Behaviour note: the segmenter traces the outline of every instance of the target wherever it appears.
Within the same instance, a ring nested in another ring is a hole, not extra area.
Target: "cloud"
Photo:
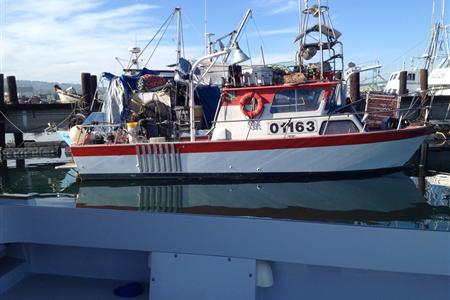
[[[285,28],[270,30],[264,30],[259,32],[260,35],[263,36],[270,36],[275,35],[290,34],[288,35],[295,34],[293,35],[298,34],[299,30],[299,28],[297,27],[289,27]]]
[[[293,12],[297,13],[298,11],[298,2],[294,0],[288,0],[290,1],[282,0],[268,0],[264,1],[254,1],[254,5],[256,5],[262,8],[266,11],[266,16],[272,16],[282,14],[293,13]]]
[[[102,0],[43,0],[39,1],[31,0],[14,1],[10,0],[0,0],[2,4],[2,22],[3,26],[2,37],[2,72],[8,75],[14,75],[19,79],[27,79],[66,82],[79,82],[80,72],[90,72],[94,74],[99,74],[103,71],[120,73],[121,68],[113,57],[128,57],[127,47],[134,45],[136,41],[149,41],[171,10],[161,9],[161,13],[149,14],[159,8],[155,5],[125,1],[117,2]],[[170,27],[156,54],[158,58],[151,61],[153,67],[161,67],[174,62],[176,56],[175,51],[175,43],[171,37],[175,36],[174,28]],[[201,53],[196,47],[186,47],[186,50],[196,54]],[[142,48],[146,43],[140,43]]]

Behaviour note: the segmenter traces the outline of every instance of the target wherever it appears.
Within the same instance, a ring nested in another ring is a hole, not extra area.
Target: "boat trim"
[[[244,151],[267,150],[302,148],[314,148],[318,147],[366,144],[384,142],[407,139],[427,135],[432,133],[432,128],[428,126],[422,127],[409,127],[404,129],[346,134],[313,136],[309,137],[288,137],[284,139],[260,139],[256,140],[208,141],[186,142],[162,143],[163,144],[174,145],[167,148],[163,147],[157,148],[155,153],[166,154],[174,153],[199,153],[222,152]],[[112,156],[133,155],[137,154],[137,146],[144,146],[147,144],[120,144],[106,145],[103,144],[99,145],[92,145],[72,146],[72,155],[76,157],[97,156]]]

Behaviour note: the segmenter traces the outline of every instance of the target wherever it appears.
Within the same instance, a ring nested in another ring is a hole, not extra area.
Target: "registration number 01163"
[[[317,122],[312,120],[304,120],[300,121],[285,121],[273,122],[269,123],[268,132],[270,134],[292,134],[309,133],[313,133],[317,132]]]

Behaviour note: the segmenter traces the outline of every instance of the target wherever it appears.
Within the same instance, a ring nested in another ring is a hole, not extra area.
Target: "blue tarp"
[[[154,75],[160,75],[161,72],[157,71],[150,70],[146,68],[143,68],[139,73],[133,76],[123,75],[119,77],[128,93],[132,93],[132,90],[137,90],[137,82],[140,77],[147,74]],[[102,77],[110,81],[118,76],[115,75],[111,73],[106,72],[102,72]]]
[[[206,124],[210,128],[215,115],[216,110],[220,99],[221,92],[219,86],[205,86],[199,85],[195,90],[195,102],[201,104],[203,108]]]

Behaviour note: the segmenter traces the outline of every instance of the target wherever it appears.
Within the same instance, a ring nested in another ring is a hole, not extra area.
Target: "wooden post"
[[[8,90],[9,100],[11,104],[15,104],[17,105],[19,104],[18,100],[17,89],[16,80],[14,76],[8,76],[7,78]],[[18,147],[23,147],[23,133],[21,132],[17,132],[19,133],[14,133],[15,146]],[[19,167],[24,167],[25,165],[25,161],[23,160],[16,160],[16,166]]]
[[[356,73],[351,74],[349,79],[350,91],[350,95],[349,95],[351,103],[352,102],[354,102],[360,99],[360,73],[358,72],[354,72]]]
[[[16,148],[20,148],[24,147],[24,142],[23,135],[20,131],[19,133],[14,133],[14,137],[15,143]],[[16,167],[24,167],[25,165],[25,160],[23,159],[19,159],[21,160],[16,160]]]
[[[0,74],[0,106],[4,104],[5,103],[4,98],[4,75],[2,74]]]
[[[4,148],[6,145],[6,126],[4,117],[0,113],[0,148]],[[0,73],[0,110],[3,111],[3,106],[5,105],[4,94],[4,75]],[[8,165],[7,164],[6,160],[1,160],[0,165],[0,167],[5,167]],[[1,152],[0,155],[1,157]]]
[[[419,78],[420,88],[421,92],[424,92],[428,90],[428,70],[426,69],[420,69],[419,72]]]
[[[18,101],[17,89],[16,80],[14,76],[8,76],[7,79],[8,90],[9,102],[12,104],[16,104],[20,103]]]
[[[407,90],[407,71],[401,71],[399,75],[399,86],[398,95],[401,96],[406,95],[408,91]]]
[[[82,90],[83,102],[86,104],[83,106],[87,107],[90,107],[92,99],[91,100],[90,83],[91,77],[90,73],[81,73],[81,80]]]

